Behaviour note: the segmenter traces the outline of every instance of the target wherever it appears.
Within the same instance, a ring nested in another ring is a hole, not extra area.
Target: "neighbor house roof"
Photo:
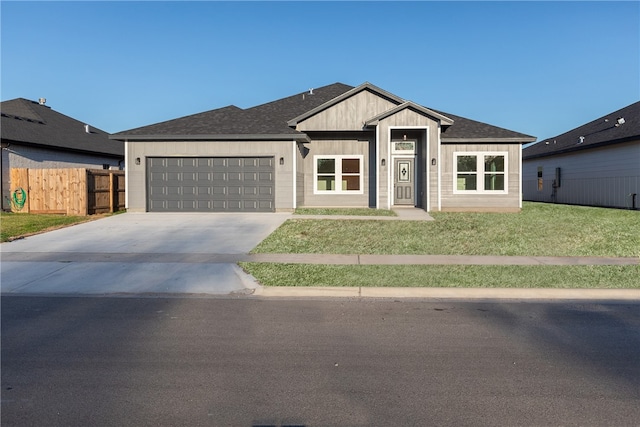
[[[58,112],[45,105],[22,98],[0,102],[1,127],[0,134],[3,141],[34,145],[60,150],[97,154],[118,157],[124,157],[124,144],[120,141],[110,140],[108,133],[86,124]]]
[[[576,128],[557,136],[543,140],[523,150],[523,159],[528,159],[555,155],[575,151],[593,148],[640,139],[640,101],[608,114]]]
[[[410,108],[440,120],[443,126],[442,142],[529,142],[536,141],[534,137],[465,118],[437,111],[405,100],[381,89],[367,82],[357,87],[336,83],[247,109],[230,106],[117,133],[110,138],[135,140],[218,139],[236,140],[257,139],[287,139],[308,140],[306,134],[293,129],[298,123],[364,90],[371,91],[391,101],[397,106],[367,121],[367,125],[375,125],[377,121],[401,109]]]

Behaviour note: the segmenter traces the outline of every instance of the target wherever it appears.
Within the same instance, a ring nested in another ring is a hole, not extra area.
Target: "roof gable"
[[[446,116],[424,107],[409,101],[408,101],[381,113],[369,119],[365,122],[365,126],[373,126],[377,125],[379,121],[406,109],[410,109],[441,122],[441,125],[445,126],[452,125],[454,121]]]
[[[397,105],[403,103],[403,99],[381,89],[367,82],[346,92],[311,110],[306,111],[302,114],[288,121],[288,125],[294,127],[310,118],[335,106],[349,99],[354,97],[358,98],[357,95],[368,92],[374,95],[381,101],[387,101],[381,104],[388,106],[384,109],[380,109],[380,107],[374,108],[374,109],[379,111],[371,111],[367,117],[362,117],[361,124],[363,124],[366,118],[386,110],[388,108],[393,105]]]
[[[554,137],[546,139],[524,149],[523,154],[523,159],[548,156],[624,142],[640,138],[640,101],[637,102]],[[623,123],[618,123],[619,118],[623,119]]]
[[[86,129],[86,124],[56,111],[47,106],[22,98],[4,101],[0,104],[1,126],[1,134],[2,140],[31,145],[35,145],[71,151],[99,154],[122,157],[124,156],[124,145],[118,141],[110,141],[107,133],[92,126]]]

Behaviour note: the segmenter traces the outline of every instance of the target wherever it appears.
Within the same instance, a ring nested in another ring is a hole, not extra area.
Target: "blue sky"
[[[356,86],[366,81],[421,105],[536,136],[541,141],[640,100],[640,2],[365,2],[1,2],[1,100],[22,97],[35,100],[43,96],[53,109],[112,133],[233,104],[245,108],[337,82]]]

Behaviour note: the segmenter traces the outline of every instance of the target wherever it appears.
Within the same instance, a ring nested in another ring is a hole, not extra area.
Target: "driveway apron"
[[[261,213],[257,214],[237,213],[124,213],[29,237],[0,245],[2,255],[0,283],[3,294],[151,294],[182,293],[223,295],[237,293],[249,293],[258,286],[254,279],[245,273],[233,262],[224,262],[224,255],[247,253],[291,216],[287,213]]]

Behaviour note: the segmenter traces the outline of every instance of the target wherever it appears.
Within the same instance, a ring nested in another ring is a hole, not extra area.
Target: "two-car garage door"
[[[152,212],[275,212],[274,172],[274,157],[149,157],[147,161],[147,209]]]

